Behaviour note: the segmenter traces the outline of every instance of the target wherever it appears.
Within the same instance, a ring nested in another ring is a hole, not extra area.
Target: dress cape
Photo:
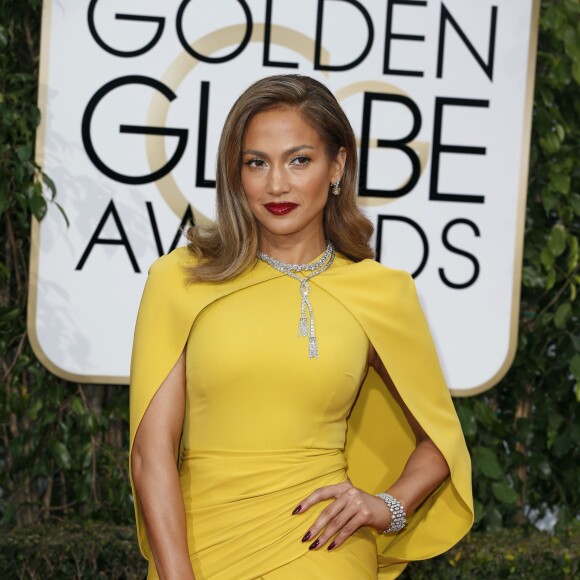
[[[435,347],[411,277],[408,273],[387,268],[372,260],[353,263],[338,255],[334,267],[309,281],[342,303],[358,321],[383,362],[398,392],[412,414],[445,457],[450,469],[450,477],[421,506],[409,519],[407,527],[398,534],[376,534],[379,562],[379,580],[398,577],[407,562],[433,557],[449,549],[467,533],[473,522],[470,458],[456,413],[440,367]],[[131,361],[130,400],[130,444],[132,449],[137,429],[154,395],[182,353],[196,317],[209,304],[229,294],[283,275],[272,268],[256,267],[230,281],[219,283],[188,283],[186,268],[194,265],[194,258],[186,248],[180,248],[158,260],[151,266],[138,313]],[[369,369],[348,420],[345,454],[348,462],[348,475],[354,485],[370,493],[377,493],[388,489],[400,475],[415,445],[414,436],[400,408],[374,370]],[[152,558],[147,532],[131,474],[139,545],[146,559]]]

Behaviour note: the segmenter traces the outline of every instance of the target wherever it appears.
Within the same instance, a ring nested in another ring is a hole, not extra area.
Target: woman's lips
[[[272,202],[264,205],[265,208],[271,213],[275,215],[284,215],[289,213],[299,205],[294,203],[288,202],[275,202],[277,203]]]

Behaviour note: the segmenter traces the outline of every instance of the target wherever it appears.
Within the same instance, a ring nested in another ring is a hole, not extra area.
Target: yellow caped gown
[[[467,532],[473,521],[469,456],[411,277],[368,260],[355,264],[338,253],[331,268],[310,280],[310,298],[314,312],[319,358],[309,359],[306,338],[297,336],[300,307],[299,282],[257,260],[255,267],[234,280],[219,284],[187,282],[187,269],[194,261],[188,250],[182,247],[157,261],[150,270],[137,320],[131,368],[131,445],[148,404],[185,347],[187,391],[179,470],[186,514],[189,552],[197,580],[288,580],[298,578],[353,580],[396,578],[409,560],[429,558],[448,549]],[[402,413],[375,372],[367,369],[368,341],[373,344],[407,406],[444,455],[452,476],[417,510],[402,533],[386,536],[364,527],[336,551],[310,551],[300,540],[327,502],[320,503],[301,515],[290,513],[314,489],[350,478],[353,484],[373,494],[387,489],[399,476],[414,446],[414,437]],[[139,544],[149,563],[149,578],[157,578],[138,499],[134,493]]]

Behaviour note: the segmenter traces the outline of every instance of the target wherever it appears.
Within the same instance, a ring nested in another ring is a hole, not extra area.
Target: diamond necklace
[[[322,273],[330,267],[333,262],[335,255],[335,249],[331,242],[328,242],[326,249],[324,253],[318,261],[308,264],[289,264],[273,258],[262,252],[257,252],[257,257],[272,267],[286,275],[300,281],[301,305],[301,313],[298,330],[298,335],[302,337],[308,337],[308,350],[309,358],[318,358],[318,351],[313,311],[312,306],[308,297],[310,289],[309,280],[315,276]],[[309,272],[303,276],[298,274],[302,272]],[[308,326],[307,311],[310,323]]]

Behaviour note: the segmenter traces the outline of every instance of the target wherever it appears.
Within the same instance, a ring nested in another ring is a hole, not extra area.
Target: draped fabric
[[[180,247],[151,266],[138,315],[131,367],[131,449],[139,425],[153,396],[186,347],[188,399],[182,444],[180,479],[188,521],[188,538],[194,570],[209,570],[207,578],[257,578],[304,554],[305,547],[296,539],[325,504],[318,505],[310,516],[287,517],[298,501],[317,487],[343,481],[348,476],[355,485],[373,494],[386,489],[397,479],[414,447],[414,437],[399,407],[372,368],[365,376],[365,355],[369,340],[381,358],[405,404],[444,455],[452,475],[414,514],[405,530],[395,535],[372,534],[376,541],[381,580],[398,576],[407,561],[432,557],[452,547],[469,529],[473,520],[470,459],[411,276],[368,260],[356,264],[339,255],[330,269],[309,281],[319,340],[320,359],[308,360],[305,343],[286,328],[299,320],[299,294],[296,282],[262,263],[230,282],[189,284],[186,269],[194,260],[188,250]],[[146,559],[153,559],[139,502],[134,492],[139,545]],[[224,365],[204,365],[204,361],[218,355]],[[267,356],[250,340],[262,340]],[[295,432],[295,424],[305,425],[304,432]],[[274,358],[279,344],[284,357]],[[303,401],[302,409],[294,408],[294,401]],[[299,388],[305,389],[298,398],[294,396]],[[229,387],[222,396],[220,384]],[[216,424],[231,428],[216,430]],[[231,406],[220,405],[227,398]]]

